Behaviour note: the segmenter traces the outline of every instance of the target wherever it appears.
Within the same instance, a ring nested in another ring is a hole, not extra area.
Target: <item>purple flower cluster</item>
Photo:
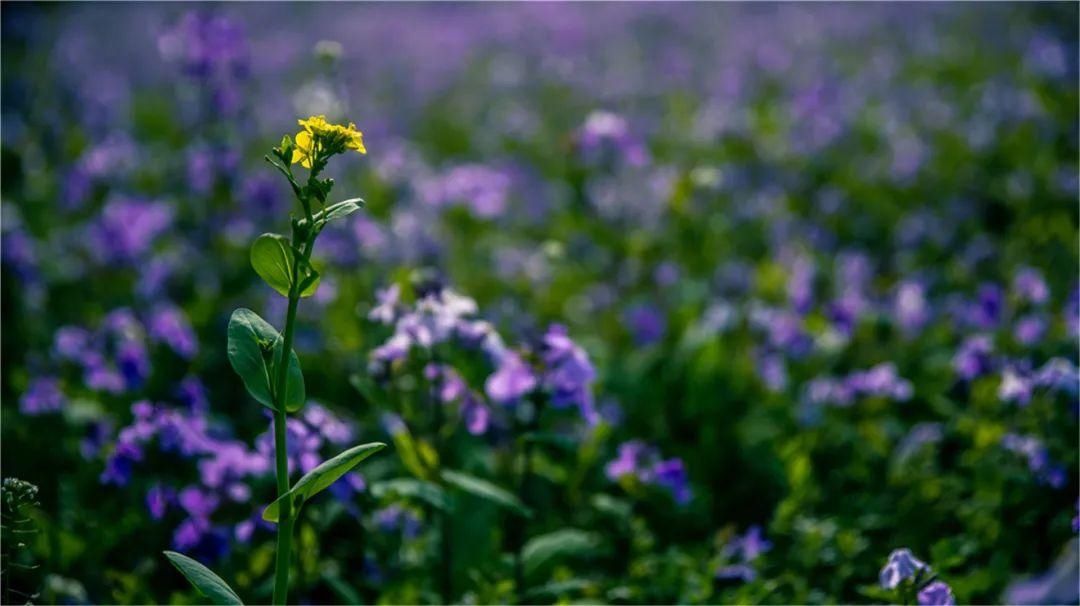
[[[474,216],[486,219],[494,218],[503,214],[507,205],[512,183],[510,175],[504,171],[479,164],[466,164],[451,168],[442,174],[424,180],[419,186],[419,194],[422,201],[427,204],[438,208],[461,204],[470,210]]]
[[[242,25],[229,17],[204,11],[191,11],[184,14],[175,26],[163,32],[157,39],[158,49],[165,60],[178,65],[182,73],[204,86],[215,109],[225,115],[234,114],[241,106],[242,96],[239,84],[247,77],[250,70],[250,60],[247,39]]]
[[[620,115],[606,111],[598,110],[589,114],[578,132],[578,151],[585,162],[592,164],[613,164],[620,163],[636,167],[644,166],[649,160],[649,154],[644,142],[631,131],[628,121]]]
[[[1026,459],[1029,469],[1039,481],[1055,488],[1060,488],[1065,485],[1067,476],[1065,468],[1051,460],[1050,456],[1043,442],[1036,437],[1022,435],[1014,433],[1007,433],[1002,439],[1002,447],[1009,451],[1017,454]]]
[[[605,468],[606,475],[612,481],[624,484],[628,482],[649,486],[656,486],[669,492],[677,504],[686,505],[692,497],[684,462],[679,458],[661,459],[656,449],[639,440],[632,440],[619,445],[617,457],[608,463]]]
[[[159,236],[171,226],[173,221],[173,208],[164,202],[152,202],[136,198],[118,197],[108,201],[102,209],[94,225],[90,226],[88,237],[89,251],[100,264],[122,263],[133,264],[145,262],[152,246]]]
[[[895,589],[905,580],[916,581],[921,575],[930,573],[930,567],[915,557],[909,549],[903,548],[892,551],[886,564],[880,572],[879,579],[881,586],[886,589]],[[952,606],[956,603],[955,598],[950,587],[942,581],[936,580],[927,584],[918,591],[916,598],[920,606]]]
[[[22,414],[31,416],[60,411],[66,402],[66,397],[60,388],[58,380],[52,377],[40,377],[31,381],[19,402],[19,409]]]
[[[771,542],[765,539],[759,526],[751,526],[744,535],[732,538],[722,549],[722,555],[727,563],[716,570],[715,576],[719,579],[736,579],[745,582],[753,581],[757,574],[754,564],[758,557],[772,548]]]
[[[856,371],[841,379],[819,377],[810,381],[805,387],[805,403],[816,406],[830,404],[840,406],[849,406],[862,397],[878,397],[900,402],[909,400],[913,394],[913,388],[911,382],[899,376],[895,365],[891,362],[884,362],[864,371]]]

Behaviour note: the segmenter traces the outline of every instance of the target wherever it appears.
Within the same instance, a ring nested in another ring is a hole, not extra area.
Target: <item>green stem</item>
[[[444,509],[438,512],[440,531],[440,593],[444,604],[451,604],[453,597],[453,555],[451,525],[451,518],[448,510]],[[430,360],[438,371],[430,387],[430,398],[433,415],[433,442],[439,461],[440,468],[445,466],[445,458],[447,454],[443,444],[442,433],[444,418],[443,404],[440,399],[439,394],[441,387],[441,368],[437,354],[433,349]]]
[[[278,372],[275,399],[274,423],[277,488],[279,499],[290,490],[290,486],[288,470],[286,426],[287,419],[285,409],[284,396],[287,385],[288,356],[292,350],[293,332],[299,299],[294,280],[294,285],[290,292],[288,309],[284,333],[281,359],[277,360]],[[277,546],[275,568],[275,582],[273,596],[273,605],[284,605],[287,600],[291,547],[292,515],[290,499],[283,499],[279,504],[279,519],[277,531]]]
[[[538,429],[540,416],[543,406],[543,396],[537,392],[530,397],[534,405],[533,416],[525,427],[519,427],[519,437],[522,441],[519,453],[519,463],[521,470],[520,482],[518,489],[518,497],[527,507],[531,506],[531,487],[533,472],[533,462],[534,432]],[[515,516],[514,521],[514,571],[515,591],[518,604],[525,604],[526,581],[524,571],[523,548],[527,538],[527,523],[526,518]],[[520,433],[520,429],[525,429],[524,434]]]

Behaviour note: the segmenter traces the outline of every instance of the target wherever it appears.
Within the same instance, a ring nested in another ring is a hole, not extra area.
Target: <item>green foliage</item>
[[[522,551],[525,573],[529,578],[534,577],[557,561],[570,558],[588,557],[600,548],[603,542],[599,535],[572,528],[565,528],[531,538],[525,545]]]
[[[281,335],[268,323],[252,311],[244,308],[239,308],[233,312],[228,325],[228,358],[235,372],[241,377],[249,394],[263,405],[274,410],[273,383],[276,374],[276,363],[281,357],[283,342]],[[306,399],[303,373],[296,352],[290,351],[286,390],[284,401],[289,412],[300,410]]]
[[[370,443],[353,447],[322,463],[303,476],[288,492],[266,508],[262,515],[263,519],[277,523],[281,499],[291,499],[293,516],[295,517],[301,506],[312,497],[328,487],[366,458],[383,449],[386,445],[382,443]]]
[[[243,605],[242,601],[226,582],[209,569],[197,561],[182,554],[172,551],[164,551],[163,553],[176,568],[180,571],[193,587],[215,604],[220,606]]]
[[[295,270],[302,286],[300,297],[311,297],[317,289],[320,277],[307,261],[298,258],[289,240],[285,237],[278,234],[265,233],[259,236],[252,245],[250,252],[250,262],[257,274],[277,292],[288,298],[292,284]],[[299,259],[299,268],[294,267]]]
[[[441,477],[448,485],[468,494],[497,505],[525,518],[531,518],[533,513],[518,497],[488,481],[474,476],[451,470],[445,470],[441,472]]]

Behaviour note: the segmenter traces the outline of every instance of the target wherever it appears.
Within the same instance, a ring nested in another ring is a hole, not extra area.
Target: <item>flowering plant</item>
[[[254,240],[250,255],[252,268],[271,288],[289,300],[284,330],[280,332],[250,309],[241,308],[234,311],[228,325],[228,359],[251,396],[272,411],[274,423],[274,450],[278,498],[264,509],[262,519],[277,524],[277,542],[273,604],[284,604],[287,600],[293,521],[303,503],[331,485],[363,460],[386,446],[380,442],[355,446],[316,466],[294,484],[290,484],[287,434],[287,414],[301,411],[306,401],[304,378],[298,357],[292,349],[299,298],[312,296],[318,287],[319,275],[310,261],[316,239],[327,223],[359,210],[363,201],[357,198],[327,205],[327,198],[333,186],[333,180],[318,178],[331,157],[349,150],[366,153],[361,134],[351,122],[348,126],[329,124],[323,115],[298,121],[303,128],[294,139],[287,136],[266,160],[286,177],[303,212],[302,216],[292,218],[292,238],[266,232]],[[223,580],[197,561],[173,551],[165,551],[166,555],[195,588],[218,604],[240,604],[238,596]],[[291,168],[292,163],[299,163],[309,170],[307,182],[301,186]]]

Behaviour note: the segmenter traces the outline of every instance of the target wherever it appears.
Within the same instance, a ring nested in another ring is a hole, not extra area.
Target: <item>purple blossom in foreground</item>
[[[884,589],[895,589],[902,581],[914,577],[919,570],[930,570],[927,565],[913,556],[909,549],[903,548],[893,551],[889,556],[888,561],[879,573],[879,582]]]
[[[57,379],[50,377],[40,377],[31,381],[28,387],[19,400],[19,409],[22,414],[32,416],[61,411],[67,399],[61,390]]]
[[[924,287],[920,283],[912,281],[905,281],[897,286],[893,308],[893,312],[897,323],[905,334],[913,334],[919,332],[928,321],[930,316]]]
[[[919,591],[917,595],[917,601],[920,606],[953,606],[956,602],[951,589],[947,584],[941,581],[934,581]]]

